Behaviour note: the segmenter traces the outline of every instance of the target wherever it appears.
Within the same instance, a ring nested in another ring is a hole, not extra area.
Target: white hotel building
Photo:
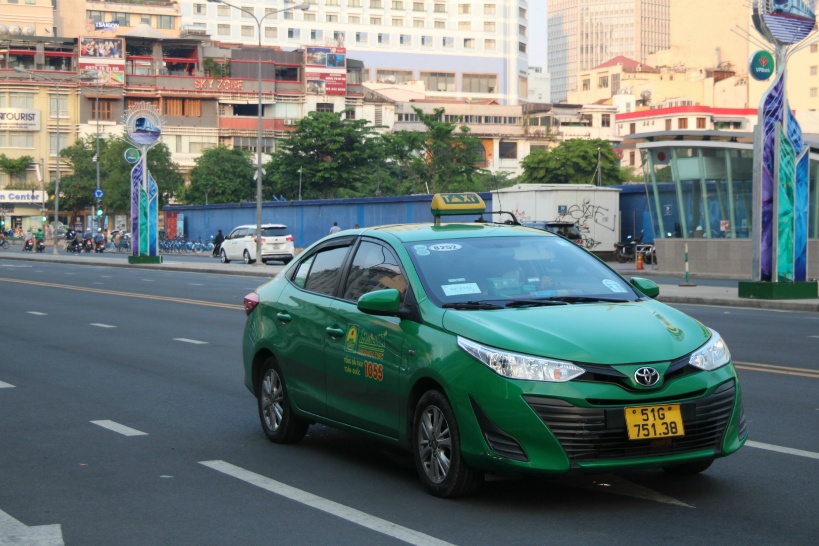
[[[309,11],[294,10],[268,15],[262,23],[261,44],[291,50],[308,45],[346,46],[348,58],[364,61],[364,81],[400,84],[411,81],[424,81],[430,100],[470,99],[475,100],[497,99],[503,104],[513,105],[526,101],[528,90],[527,80],[529,29],[527,0],[309,0]],[[182,35],[188,30],[206,32],[214,41],[255,45],[259,42],[257,23],[250,16],[235,8],[205,0],[180,0]],[[251,11],[260,19],[267,13],[293,6],[302,0],[229,0],[232,4]]]

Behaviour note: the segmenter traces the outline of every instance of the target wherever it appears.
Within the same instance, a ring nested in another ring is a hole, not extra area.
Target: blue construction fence
[[[262,222],[283,224],[290,227],[297,248],[305,248],[327,234],[335,221],[343,229],[353,228],[356,224],[361,227],[395,224],[433,222],[430,210],[432,195],[403,196],[279,202],[262,202]],[[171,205],[164,207],[167,225],[178,225],[178,235],[189,239],[206,241],[221,229],[226,236],[235,226],[256,223],[256,205],[253,201],[237,204],[187,205]],[[645,185],[641,184],[614,186],[621,190],[620,201],[621,238],[625,239],[628,235],[637,236],[642,230],[644,242],[653,242],[655,235]],[[674,184],[661,184],[661,202],[672,204],[676,203]],[[492,198],[492,193],[480,193],[490,210]],[[468,221],[473,221],[475,216],[463,216]],[[175,218],[175,222],[168,222],[169,217]]]

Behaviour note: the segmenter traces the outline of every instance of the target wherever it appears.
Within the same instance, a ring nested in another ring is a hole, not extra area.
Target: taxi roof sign
[[[431,204],[431,211],[437,224],[440,220],[440,216],[455,215],[482,214],[485,212],[486,208],[485,202],[477,193],[471,192],[465,193],[439,193],[434,195]]]

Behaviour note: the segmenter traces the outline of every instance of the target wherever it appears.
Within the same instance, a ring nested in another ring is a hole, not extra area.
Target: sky
[[[541,66],[546,73],[547,65],[547,9],[545,0],[534,0],[529,2],[529,49],[528,62],[530,66]]]

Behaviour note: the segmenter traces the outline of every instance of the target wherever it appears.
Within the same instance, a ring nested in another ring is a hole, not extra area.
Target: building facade
[[[515,104],[528,98],[527,84],[529,28],[527,0],[487,0],[480,2],[457,0],[309,0],[310,9],[276,12],[295,5],[281,0],[248,0],[239,4],[261,21],[261,38],[258,34],[259,25],[248,13],[204,0],[180,0],[182,33],[203,31],[217,41],[257,45],[260,39],[264,45],[292,48],[307,45],[345,47],[350,56],[364,63],[363,79],[368,82],[399,83],[422,81],[432,97],[440,100],[463,99],[481,100],[494,99],[506,104]]]
[[[569,92],[577,89],[577,74],[601,64],[617,56],[625,56],[646,64],[649,55],[659,50],[668,49],[670,44],[671,0],[548,0],[548,68],[552,78],[552,101],[566,100]]]

